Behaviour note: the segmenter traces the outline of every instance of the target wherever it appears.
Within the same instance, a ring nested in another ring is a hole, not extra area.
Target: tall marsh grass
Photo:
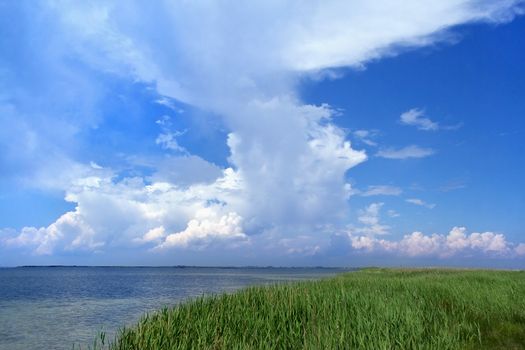
[[[102,335],[95,347],[114,350],[211,349],[480,349],[525,349],[525,271],[496,271],[423,269],[417,270],[366,269],[323,280],[248,288],[233,294],[202,297],[169,309],[165,309],[143,317],[134,327],[122,329],[114,340],[109,343]]]

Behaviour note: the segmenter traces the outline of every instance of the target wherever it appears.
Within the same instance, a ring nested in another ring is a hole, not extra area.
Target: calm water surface
[[[209,294],[233,291],[247,286],[326,277],[348,270],[317,268],[220,268],[160,267],[151,268],[119,267],[23,267],[19,268],[0,268],[0,350],[35,349],[71,349],[73,344],[86,346],[91,343],[97,333],[102,330],[112,335],[120,327],[133,324],[146,312],[173,305],[192,297]]]

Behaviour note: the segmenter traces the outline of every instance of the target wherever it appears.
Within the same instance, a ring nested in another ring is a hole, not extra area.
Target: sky
[[[525,269],[525,38],[525,1],[447,0],[423,4],[419,1],[254,1],[243,3],[224,1],[162,1],[147,4],[142,1],[21,1],[0,1],[0,266],[67,264],[74,265],[365,266],[463,266]]]

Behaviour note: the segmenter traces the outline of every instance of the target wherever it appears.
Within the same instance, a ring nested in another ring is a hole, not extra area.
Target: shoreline
[[[401,348],[423,347],[461,349],[466,347],[498,349],[525,348],[525,271],[507,271],[480,269],[446,269],[438,268],[400,269],[368,268],[354,272],[344,273],[323,279],[245,288],[230,294],[204,296],[182,303],[174,308],[165,308],[146,315],[133,327],[121,329],[112,342],[103,344],[104,348],[121,350],[132,349],[211,348],[218,349],[247,348],[393,348],[396,343]]]

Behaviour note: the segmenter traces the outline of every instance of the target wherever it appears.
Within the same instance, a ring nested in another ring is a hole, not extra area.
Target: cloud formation
[[[519,258],[525,256],[525,243],[516,244],[509,242],[503,234],[492,232],[475,232],[468,234],[466,227],[456,226],[451,229],[448,234],[435,234],[427,235],[422,232],[418,231],[403,235],[400,239],[386,238],[392,235],[391,227],[382,223],[380,212],[385,203],[373,203],[359,211],[358,220],[362,226],[348,226],[345,235],[350,249],[349,254],[372,255],[386,255],[394,257],[425,258],[433,258],[444,259],[453,257],[466,258],[478,257],[507,259],[512,258]],[[389,210],[387,214],[391,217],[396,217],[397,212]],[[340,241],[338,245],[345,244]],[[336,235],[339,239],[342,235]]]
[[[345,179],[346,172],[366,160],[366,152],[353,148],[345,130],[333,124],[337,114],[330,106],[304,104],[297,91],[301,80],[325,74],[332,68],[343,67],[361,68],[369,61],[395,55],[407,49],[425,46],[446,40],[445,32],[455,25],[476,22],[502,23],[511,20],[518,11],[517,1],[492,2],[451,0],[423,4],[414,0],[400,6],[387,1],[367,1],[301,2],[267,1],[243,3],[213,2],[160,2],[149,4],[139,1],[76,2],[54,1],[44,3],[37,8],[55,27],[52,46],[50,61],[63,62],[73,60],[92,70],[143,83],[156,91],[163,104],[184,103],[219,117],[228,131],[229,166],[221,169],[202,158],[188,154],[178,143],[175,134],[164,131],[151,142],[186,156],[165,159],[194,166],[187,169],[211,169],[214,176],[205,177],[197,171],[182,178],[176,171],[159,171],[147,176],[121,175],[117,170],[92,168],[68,152],[55,151],[53,160],[31,173],[42,174],[40,181],[65,191],[67,200],[77,206],[44,228],[27,227],[2,241],[5,246],[27,248],[37,254],[52,254],[56,251],[81,250],[97,251],[138,244],[159,250],[174,248],[200,249],[216,242],[244,243],[257,235],[272,235],[278,230],[288,250],[317,252],[316,235],[320,227],[341,228],[348,224],[348,200],[351,190]],[[1,99],[0,120],[10,128],[5,134],[19,130],[24,143],[16,142],[28,163],[37,158],[35,149],[42,144],[52,151],[63,148],[86,125],[96,124],[97,120],[53,120],[57,130],[65,124],[67,132],[59,146],[24,122],[7,123],[23,113],[33,114]],[[376,202],[360,214],[359,221],[363,226],[354,232],[371,235],[386,234],[389,227],[379,223],[378,214],[382,204]],[[377,156],[392,159],[421,158],[433,154],[434,150],[413,145],[400,149],[379,150]],[[16,152],[7,136],[0,139],[10,158]],[[291,248],[289,242],[307,242],[312,249]],[[41,83],[48,89],[56,75],[51,74]],[[369,193],[384,194],[393,189],[375,188]],[[61,76],[75,87],[67,73],[56,67]],[[361,132],[357,136],[370,145],[369,135]],[[38,21],[32,31],[36,33],[46,24]],[[78,101],[78,94],[72,94],[68,100]],[[88,107],[83,114],[97,115]],[[59,97],[52,96],[50,104]],[[315,238],[304,238],[305,233]]]
[[[195,248],[202,245],[242,238],[241,217],[230,210],[237,201],[243,185],[241,180],[236,172],[229,168],[224,170],[222,176],[211,183],[199,183],[186,187],[181,187],[165,182],[156,182],[149,185],[145,184],[142,178],[126,178],[115,183],[113,173],[103,170],[97,170],[89,177],[78,179],[66,193],[66,200],[76,204],[75,210],[62,215],[57,221],[46,227],[37,228],[31,227],[24,227],[19,234],[4,238],[3,242],[5,246],[22,248],[41,255],[49,255],[59,251],[71,251],[75,250],[96,251],[103,249],[115,249],[119,247],[131,247],[141,243],[150,248],[157,246],[165,247],[176,246]],[[226,202],[230,203],[229,207],[224,206]],[[237,202],[238,208],[243,206]]]
[[[242,218],[237,214],[233,212],[228,213],[219,217],[214,209],[205,208],[198,211],[193,219],[188,222],[187,226],[183,231],[167,235],[162,243],[155,248],[162,249],[173,247],[180,247],[185,248],[191,245],[197,245],[203,249],[211,242],[218,240],[225,241],[233,241],[246,240],[247,236],[243,233],[242,224]]]
[[[472,256],[479,255],[512,257],[513,254],[519,254],[521,244],[515,247],[515,253],[512,252],[513,248],[513,244],[507,242],[503,234],[488,232],[467,234],[467,229],[464,227],[454,227],[447,235],[439,234],[426,235],[421,232],[415,232],[406,235],[399,241],[380,239],[370,236],[363,236],[351,234],[350,239],[352,248],[358,250],[363,250],[369,252],[383,252],[412,257],[432,257],[447,258],[453,256]]]

